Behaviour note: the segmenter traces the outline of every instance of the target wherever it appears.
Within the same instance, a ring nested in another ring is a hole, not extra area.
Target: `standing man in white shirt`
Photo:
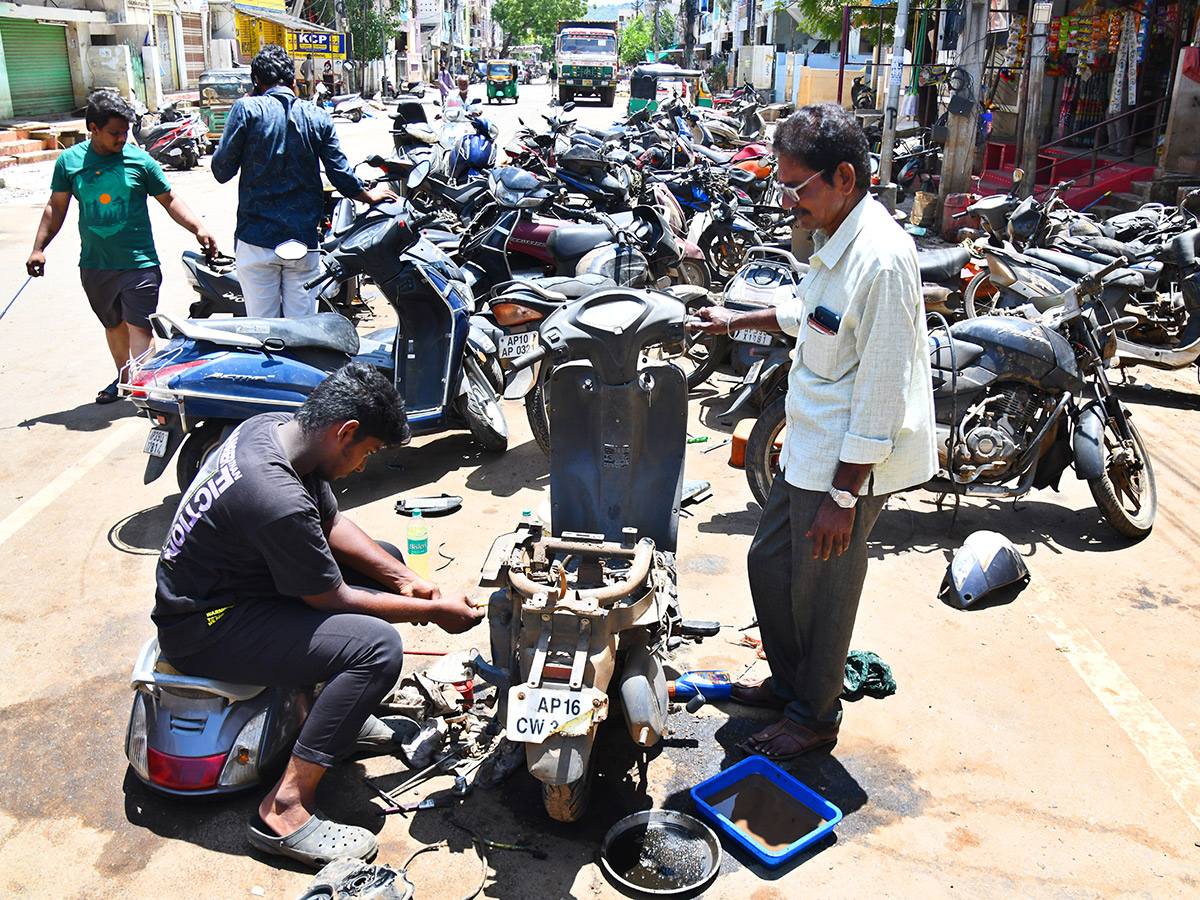
[[[842,107],[827,103],[801,108],[780,125],[773,140],[784,208],[794,208],[801,226],[814,232],[816,250],[796,300],[774,308],[736,313],[721,307],[705,307],[700,331],[727,334],[737,327],[781,331],[797,336],[797,351],[788,382],[785,444],[780,456],[781,474],[774,481],[748,555],[749,582],[772,677],[756,685],[735,685],[731,696],[739,702],[784,710],[781,720],[748,739],[746,750],[782,762],[836,742],[842,714],[840,701],[845,663],[867,568],[867,539],[889,494],[928,481],[936,467],[932,389],[918,265],[914,243],[869,193],[869,146],[862,130]]]

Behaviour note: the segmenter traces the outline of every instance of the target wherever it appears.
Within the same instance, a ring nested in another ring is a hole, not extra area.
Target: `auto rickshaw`
[[[515,103],[519,97],[518,82],[520,64],[515,60],[490,60],[487,67],[487,98],[490,104],[494,99],[511,98]]]
[[[658,109],[658,81],[676,81],[694,84],[691,99],[703,101],[708,94],[703,88],[703,73],[697,70],[684,69],[678,66],[669,64],[645,64],[634,67],[630,81],[630,98],[627,112],[631,114],[647,106],[652,113]]]
[[[207,130],[207,137],[214,144],[219,141],[224,129],[228,113],[235,101],[253,91],[253,83],[249,66],[230,69],[216,69],[203,72],[198,79],[200,115]]]

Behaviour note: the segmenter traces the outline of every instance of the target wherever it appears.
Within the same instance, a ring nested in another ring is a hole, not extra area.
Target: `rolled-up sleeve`
[[[849,425],[843,441],[839,457],[841,461],[854,464],[878,464],[890,457],[905,416],[907,396],[913,373],[914,348],[917,342],[919,293],[911,278],[893,267],[879,272],[871,282],[861,320],[856,327],[856,346],[859,362],[854,384]]]

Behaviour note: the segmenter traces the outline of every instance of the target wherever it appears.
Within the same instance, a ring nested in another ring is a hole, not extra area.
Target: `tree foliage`
[[[787,7],[798,9],[800,18],[798,29],[816,38],[832,40],[839,40],[841,36],[845,3],[837,0],[791,0],[784,2],[777,0],[775,10],[782,14]],[[893,34],[892,27],[895,11],[894,7],[886,7],[880,11],[856,9],[851,11],[850,25],[854,28],[863,28],[869,30],[873,42],[880,15],[884,17],[884,43],[890,46]],[[920,5],[913,3],[914,8]]]
[[[653,15],[639,14],[629,21],[620,35],[619,54],[622,64],[633,65],[646,61],[647,54],[653,50]],[[675,46],[676,33],[674,16],[669,10],[660,9],[658,19],[658,44],[660,50]]]
[[[402,31],[400,16],[390,9],[381,14],[374,3],[365,4],[350,0],[345,4],[344,17],[344,26],[353,44],[353,58],[360,61],[367,61],[385,58],[384,48]],[[335,21],[334,0],[309,0],[304,7],[304,13],[314,21],[333,28]]]
[[[539,43],[546,49],[552,47],[558,21],[583,18],[587,11],[586,0],[496,0],[492,7],[491,17],[493,22],[501,27],[504,33],[504,47],[502,52],[505,56],[511,44],[524,44]]]

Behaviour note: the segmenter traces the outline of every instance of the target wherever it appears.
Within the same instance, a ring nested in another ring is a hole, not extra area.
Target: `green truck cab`
[[[614,105],[618,77],[617,22],[567,20],[559,22],[555,45],[555,61],[557,66],[559,101],[564,104],[581,96],[597,96],[602,105],[609,107]]]

